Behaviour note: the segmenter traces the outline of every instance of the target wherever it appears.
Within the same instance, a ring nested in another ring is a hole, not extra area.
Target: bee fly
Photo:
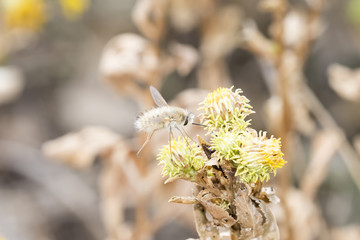
[[[174,128],[180,131],[183,136],[182,127],[193,123],[194,114],[182,108],[170,106],[167,103],[156,88],[150,85],[150,90],[152,97],[154,101],[158,107],[150,110],[146,112],[139,116],[135,122],[135,126],[139,131],[143,131],[148,133],[146,140],[140,149],[137,154],[137,156],[150,140],[155,131],[165,128],[169,128],[169,142],[173,136],[172,134],[172,129]]]

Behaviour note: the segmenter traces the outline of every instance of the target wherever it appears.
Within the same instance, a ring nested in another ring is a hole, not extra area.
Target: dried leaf
[[[162,66],[161,58],[156,47],[149,41],[138,35],[128,33],[119,35],[110,40],[104,50],[100,63],[100,70],[107,81],[120,91],[126,89],[127,85],[132,83],[135,81],[140,81],[149,84],[158,85],[154,83],[159,80],[164,70],[164,66]]]
[[[214,203],[213,200],[215,200],[219,198],[219,197],[209,192],[205,191],[200,191],[197,197],[196,198],[209,213],[209,214],[213,217],[214,223],[219,224],[226,227],[230,227],[236,223],[236,220],[223,208]]]
[[[71,165],[75,167],[86,167],[90,165],[94,161],[95,157],[104,152],[117,143],[120,139],[120,137],[107,129],[102,127],[90,126],[92,127],[87,127],[77,132],[67,134],[57,139],[49,141],[43,144],[42,149],[43,152],[46,156]]]
[[[169,198],[169,202],[177,203],[186,204],[193,204],[198,203],[198,202],[195,197],[185,197],[177,196],[173,196],[173,198],[172,196],[170,200]]]
[[[360,101],[360,69],[352,70],[345,66],[338,64],[333,64],[329,66],[327,71],[329,79],[329,83],[332,89],[341,97],[349,101],[353,101],[358,102]]]
[[[10,102],[17,98],[21,93],[23,91],[24,85],[24,81],[22,73],[18,68],[11,66],[0,66],[0,105]]]
[[[199,234],[200,238],[200,239],[213,240],[218,240],[219,238],[219,233],[217,227],[212,224],[211,222],[207,221],[206,214],[205,216],[205,211],[206,211],[203,206],[199,203],[194,205],[194,215],[197,233]]]
[[[245,238],[246,239],[247,237],[254,236],[253,233],[255,226],[254,214],[256,210],[255,206],[252,204],[250,199],[248,195],[249,194],[246,190],[246,187],[243,191],[239,189],[234,200],[234,204],[236,208],[236,212],[237,220],[241,227],[241,236]]]

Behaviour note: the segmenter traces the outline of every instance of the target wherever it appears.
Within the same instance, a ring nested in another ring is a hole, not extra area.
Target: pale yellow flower
[[[77,18],[82,15],[87,8],[88,8],[89,2],[88,0],[60,0],[60,1],[64,15],[69,19],[73,19]]]
[[[213,92],[209,93],[205,100],[199,104],[202,106],[198,109],[203,111],[200,117],[203,123],[209,131],[221,129],[229,131],[236,129],[237,130],[242,130],[246,128],[250,123],[244,119],[250,114],[253,113],[252,107],[249,103],[249,101],[245,96],[241,95],[242,91],[241,89],[232,90],[233,87],[229,88],[219,88]]]
[[[0,0],[0,5],[3,11],[4,17],[4,21],[7,27],[11,29],[16,29],[16,28],[32,30],[33,31],[37,31],[41,30],[43,26],[46,21],[45,6],[43,0]]]
[[[162,170],[163,176],[168,176],[171,178],[181,178],[186,179],[191,181],[194,180],[195,172],[203,168],[205,160],[201,154],[202,149],[194,143],[190,143],[188,139],[183,138],[185,137],[179,137],[176,139],[172,139],[170,144],[164,146],[161,151],[158,155],[158,160],[162,166]]]
[[[282,167],[286,162],[283,158],[283,154],[281,150],[281,144],[280,139],[275,138],[272,136],[269,138],[266,137],[266,132],[262,132],[258,133],[250,128],[244,131],[229,131],[231,132],[223,131],[217,132],[217,135],[212,138],[211,142],[213,149],[215,149],[219,159],[233,162],[237,170],[235,175],[240,177],[241,181],[249,183],[259,181],[269,180],[270,176],[270,172],[276,174],[276,170]]]

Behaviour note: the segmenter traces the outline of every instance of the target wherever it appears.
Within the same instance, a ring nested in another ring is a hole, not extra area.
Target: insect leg
[[[178,127],[178,129],[183,136],[185,137],[185,136],[191,140],[193,142],[195,142],[187,133],[185,129],[184,129],[181,125],[179,129]]]
[[[148,133],[147,137],[141,148],[139,149],[136,155],[138,156],[142,150],[147,144],[150,140],[156,130],[151,131],[153,132]]]
[[[171,142],[174,137],[172,132],[172,128],[170,125],[169,132],[169,143],[170,157],[171,161],[172,159],[172,153]]]

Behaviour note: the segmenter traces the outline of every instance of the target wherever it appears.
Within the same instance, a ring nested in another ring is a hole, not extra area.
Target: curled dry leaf
[[[0,67],[0,105],[10,102],[17,98],[21,93],[24,87],[24,81],[23,76],[21,72],[18,68],[10,66],[4,66]]]
[[[169,199],[169,202],[177,203],[186,204],[194,204],[198,202],[195,197],[184,197],[178,196],[174,196]]]
[[[104,153],[108,149],[116,144],[116,142],[120,140],[120,137],[109,130],[103,127],[99,127],[91,126],[92,127],[87,127],[77,132],[67,134],[57,139],[49,141],[43,144],[42,149],[43,152],[46,156],[71,165],[75,167],[86,167],[90,165],[94,160],[97,155]]]
[[[229,227],[233,226],[236,222],[236,221],[225,209],[214,203],[218,198],[218,196],[216,196],[212,193],[205,190],[201,191],[200,191],[197,197],[198,202],[202,204],[202,206],[206,209],[213,219],[213,222],[218,225],[219,224],[222,226]]]
[[[327,71],[329,79],[329,83],[332,89],[341,97],[347,100],[352,101],[360,102],[360,69],[351,70],[349,68],[339,64],[333,64],[328,67]]]
[[[164,34],[165,22],[166,13],[167,9],[167,0],[138,0],[135,6],[133,11],[132,16],[134,22],[142,33],[146,37],[156,42],[160,40]]]
[[[154,83],[161,78],[163,69],[160,56],[157,48],[149,41],[138,35],[134,34],[126,33],[117,36],[110,40],[103,52],[100,62],[100,71],[108,82],[121,92],[125,92],[129,84],[134,84],[135,80],[149,84],[158,85]]]

